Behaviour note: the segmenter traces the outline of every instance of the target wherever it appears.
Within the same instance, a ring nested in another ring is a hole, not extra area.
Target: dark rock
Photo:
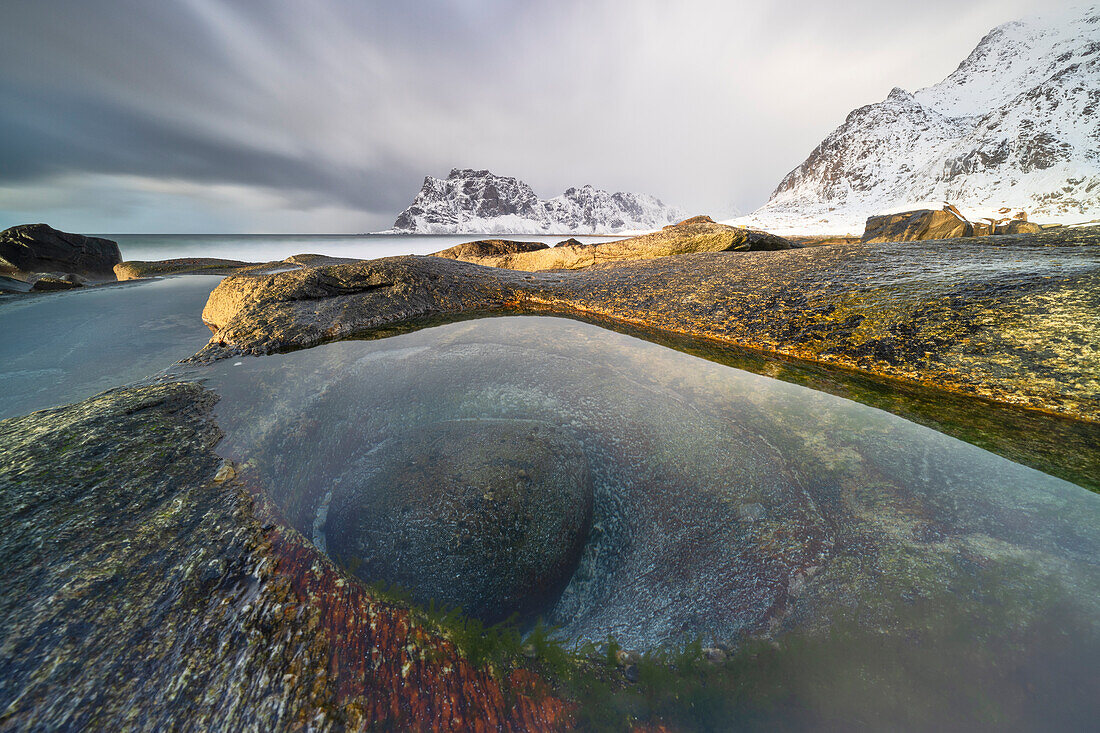
[[[61,232],[42,223],[12,227],[0,233],[0,274],[15,275],[20,273],[53,272],[74,273],[96,280],[114,280],[113,266],[122,261],[117,244],[111,240]]]
[[[569,238],[556,243],[555,247],[567,246],[578,247],[585,246],[585,244],[574,238]]]
[[[75,276],[59,276],[51,274],[47,274],[35,278],[31,287],[31,291],[52,291],[67,290],[82,287],[83,283],[83,279]]]
[[[548,424],[521,420],[449,421],[426,426],[373,452],[368,465],[355,464],[333,497],[325,528],[329,552],[366,581],[381,580],[409,590],[422,604],[432,600],[461,609],[490,623],[543,611],[553,602],[575,568],[591,523],[592,491],[585,455],[577,442],[565,432]]]
[[[994,226],[993,222],[989,220],[984,220],[986,221],[973,222],[973,231],[972,236],[990,236],[994,234]]]

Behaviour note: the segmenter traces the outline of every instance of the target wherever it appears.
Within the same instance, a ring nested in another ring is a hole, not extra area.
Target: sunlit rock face
[[[328,553],[368,582],[380,581],[409,589],[423,604],[435,600],[491,622],[546,610],[574,571],[592,522],[592,489],[583,448],[568,432],[548,423],[526,420],[474,420],[437,422],[388,441],[348,463],[348,471],[337,477],[324,528]]]

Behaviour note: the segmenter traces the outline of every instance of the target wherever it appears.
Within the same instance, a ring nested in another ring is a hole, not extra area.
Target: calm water
[[[124,260],[157,260],[186,257],[212,257],[257,262],[281,260],[295,254],[308,253],[350,258],[367,259],[410,254],[428,254],[465,242],[486,238],[501,238],[525,241],[540,241],[552,246],[569,235],[349,235],[181,235],[103,234],[118,243]],[[612,241],[621,237],[576,236],[582,242]]]
[[[210,337],[209,329],[201,322],[202,307],[221,277],[195,276],[114,285],[0,300],[0,321],[3,325],[0,341],[0,419],[25,414],[36,410],[82,400],[97,393],[149,376],[198,350]]]
[[[379,548],[400,548],[396,557],[422,557],[442,547],[495,564],[501,553],[538,552],[570,567],[569,583],[550,597],[535,596],[540,612],[572,639],[600,640],[612,633],[629,648],[647,649],[696,637],[735,645],[759,636],[789,643],[806,699],[830,698],[841,718],[905,697],[915,720],[947,724],[981,719],[983,705],[997,714],[1028,716],[1038,707],[1067,721],[1088,719],[1093,701],[1081,690],[1095,684],[1100,596],[1100,497],[1079,487],[864,405],[702,360],[589,325],[555,318],[521,317],[452,324],[379,341],[341,342],[285,355],[224,362],[194,371],[223,397],[216,408],[227,437],[220,448],[268,491],[295,527],[364,580],[398,580],[422,600],[449,592],[434,563],[375,562]],[[541,450],[563,444],[580,446],[589,477],[567,479],[590,486],[594,504],[590,523],[556,510],[562,477],[530,468]],[[453,486],[471,459],[493,465],[492,491],[433,494],[433,486]],[[558,537],[536,522],[549,513],[554,522],[583,523],[587,536],[579,556],[562,553]],[[530,502],[528,515],[518,516],[500,502],[512,483]],[[471,570],[452,582],[478,588],[482,578]],[[552,437],[522,437],[533,427],[554,432]],[[455,439],[456,426],[465,426],[473,440]],[[507,540],[478,544],[485,532]]]

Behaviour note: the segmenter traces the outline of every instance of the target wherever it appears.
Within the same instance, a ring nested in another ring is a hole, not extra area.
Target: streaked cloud
[[[487,168],[526,179],[544,196],[581,183],[651,193],[691,210],[717,212],[755,208],[784,174],[855,106],[879,100],[895,85],[913,88],[935,82],[951,71],[991,26],[1051,5],[1030,0],[911,3],[573,1],[547,3],[296,0],[5,0],[0,18],[0,227],[33,219],[76,230],[360,231],[386,227],[414,194],[424,174],[445,174],[452,166]]]

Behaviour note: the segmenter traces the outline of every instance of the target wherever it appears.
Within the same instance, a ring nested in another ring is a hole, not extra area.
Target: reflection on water
[[[1095,616],[1100,595],[1100,496],[887,413],[823,393],[727,367],[592,326],[562,319],[526,317],[463,322],[378,341],[336,343],[282,356],[251,358],[195,369],[223,397],[216,411],[227,437],[220,448],[265,488],[297,529],[320,540],[326,528],[386,524],[387,544],[364,534],[332,554],[367,580],[395,580],[440,596],[437,568],[421,564],[424,536],[461,554],[473,543],[510,572],[505,535],[531,557],[553,554],[555,540],[529,528],[562,513],[555,501],[579,472],[546,480],[530,464],[543,452],[576,443],[584,453],[593,499],[591,524],[580,556],[553,555],[571,565],[568,586],[538,610],[572,639],[599,640],[613,633],[627,648],[644,649],[694,638],[736,646],[756,637],[786,640],[806,658],[779,660],[804,700],[870,694],[907,695],[933,718],[974,715],[977,698],[1002,713],[1033,698],[1058,702],[1061,716],[1081,715],[1087,698],[1071,692],[1096,683],[1096,672],[1082,663],[1098,653]],[[467,488],[437,492],[419,506],[408,496],[371,514],[409,474]],[[490,481],[527,502],[527,514],[477,487],[461,460],[484,455],[495,471]],[[541,425],[550,438],[499,437],[500,423]],[[484,442],[453,433],[464,424]],[[385,563],[371,554],[386,546]],[[854,678],[841,683],[828,669]]]
[[[149,376],[194,353],[209,339],[210,333],[199,317],[208,295],[222,278],[213,276],[193,276],[75,290],[51,294],[21,297],[0,302],[0,319],[4,325],[0,342],[0,419],[81,400],[99,392]]]

